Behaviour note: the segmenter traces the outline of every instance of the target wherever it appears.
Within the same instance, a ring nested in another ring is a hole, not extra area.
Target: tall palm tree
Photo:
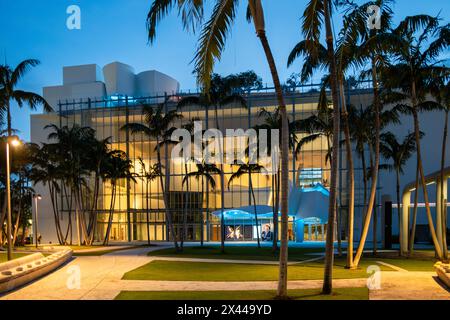
[[[81,127],[75,124],[71,127],[65,126],[61,128],[51,123],[43,128],[53,130],[48,136],[48,141],[56,140],[56,142],[46,145],[50,152],[57,156],[54,159],[61,178],[63,188],[70,189],[70,197],[74,199],[75,211],[75,219],[78,245],[89,242],[90,236],[87,225],[85,214],[92,213],[91,208],[87,208],[84,204],[83,194],[90,191],[87,180],[91,172],[95,171],[93,158],[90,158],[92,147],[95,142],[95,130],[89,127]]]
[[[407,161],[409,160],[416,150],[415,138],[415,134],[413,133],[408,134],[400,143],[392,132],[388,132],[381,134],[381,138],[380,151],[384,158],[391,161],[390,168],[394,170],[396,175],[396,190],[399,232],[401,232],[400,222],[401,217],[400,204],[400,177],[403,173],[403,169]],[[401,240],[401,234],[400,235]]]
[[[87,163],[90,167],[90,169],[94,174],[94,187],[92,193],[92,202],[89,217],[89,222],[87,231],[88,237],[86,240],[86,245],[92,245],[94,241],[97,226],[98,208],[98,202],[100,186],[100,181],[104,179],[105,175],[105,169],[106,164],[109,160],[110,152],[111,137],[100,140],[93,138],[89,142],[84,144],[87,150]]]
[[[257,206],[256,199],[254,191],[252,177],[252,173],[261,173],[264,167],[258,164],[244,163],[239,165],[238,170],[231,175],[228,185],[228,189],[230,189],[230,186],[234,180],[240,178],[242,175],[247,174],[249,175],[249,186],[253,200],[254,214],[256,226],[257,240],[258,249],[261,247],[260,242],[260,236],[258,219],[257,210]]]
[[[199,163],[196,165],[197,169],[196,171],[192,171],[186,174],[183,179],[183,184],[188,183],[190,178],[194,178],[197,180],[201,179],[201,190],[203,196],[205,189],[205,181],[206,183],[206,200],[207,216],[209,216],[209,189],[214,190],[216,187],[216,183],[213,175],[221,175],[222,171],[215,164]],[[204,239],[203,228],[203,218],[201,220],[202,227],[201,225],[201,246],[203,246]],[[203,210],[201,215],[203,216]]]
[[[103,245],[108,245],[111,230],[113,221],[113,216],[116,198],[117,186],[119,179],[130,179],[135,180],[131,172],[132,166],[131,162],[123,151],[117,150],[111,152],[109,160],[106,164],[105,162],[106,167],[105,174],[105,179],[110,180],[111,186],[111,200],[106,232],[104,238]]]
[[[450,108],[450,82],[445,83],[445,81],[441,78],[436,78],[438,79],[433,79],[431,87],[431,93],[435,99],[437,103],[441,106],[445,114],[441,154],[441,168],[440,179],[439,183],[441,184],[441,194],[437,195],[441,200],[441,204],[443,205],[441,221],[442,221],[442,230],[443,258],[448,261],[447,233],[447,215],[446,196],[444,193],[444,176],[445,162],[446,146],[448,130],[448,119]]]
[[[288,235],[288,152],[289,148],[288,141],[288,121],[285,102],[281,84],[273,55],[266,34],[264,13],[261,0],[248,0],[247,20],[253,22],[256,33],[264,50],[274,85],[282,121],[282,135],[281,156],[282,160],[281,177],[281,188],[282,192],[281,201],[282,223],[279,282],[277,293],[279,297],[287,297],[287,269]],[[198,49],[194,59],[198,82],[205,92],[208,92],[213,68],[216,60],[220,59],[222,53],[225,47],[226,39],[232,24],[236,17],[236,10],[239,0],[215,0],[213,11],[210,18],[204,25],[201,34]],[[148,14],[147,21],[149,40],[153,41],[156,35],[156,25],[176,4],[183,18],[183,24],[187,29],[193,28],[203,20],[203,1],[189,0],[154,0]]]
[[[43,105],[44,111],[49,112],[53,111],[50,105],[46,102],[44,98],[35,93],[17,89],[17,85],[29,69],[38,65],[40,62],[34,59],[28,59],[19,63],[14,69],[7,65],[0,65],[0,110],[2,115],[6,114],[7,134],[9,138],[12,134],[11,101],[15,101],[21,109],[26,103],[30,109],[35,110],[38,105]],[[12,236],[12,223],[10,213],[7,216],[7,228],[8,250],[8,258],[11,258],[12,244],[10,240]],[[10,191],[9,188],[5,194],[5,202],[10,196]]]
[[[338,46],[335,53],[335,57],[337,65],[337,72],[339,87],[339,92],[342,109],[341,114],[345,139],[344,139],[348,172],[348,231],[347,266],[353,265],[353,230],[354,208],[354,168],[347,108],[347,104],[345,96],[344,85],[346,69],[349,69],[352,59],[356,54],[357,38],[349,36],[348,28],[348,24],[344,24],[344,28],[340,32],[340,37],[338,40]],[[330,63],[327,49],[319,43],[314,44],[309,40],[303,40],[296,45],[291,52],[288,59],[288,68],[299,56],[305,56],[305,58],[300,75],[303,83],[309,80],[316,69],[322,69],[329,68]],[[340,217],[337,218],[339,235],[338,240],[338,251],[341,256]],[[327,83],[330,80],[328,76]]]
[[[166,153],[166,164],[164,174],[162,168],[163,168],[161,156],[161,147],[169,142],[171,134],[175,128],[170,126],[177,119],[182,118],[182,115],[175,110],[164,112],[165,104],[160,104],[154,107],[150,105],[144,104],[143,111],[145,124],[139,123],[129,123],[123,126],[120,130],[129,130],[133,134],[141,133],[150,139],[156,139],[157,164],[160,166],[158,170],[159,174],[160,185],[163,195],[166,219],[169,226],[176,251],[179,251],[179,247],[173,223],[173,217],[170,208],[169,195],[170,189],[170,165],[169,163],[170,159]]]
[[[325,260],[324,281],[322,291],[325,294],[331,294],[332,290],[332,275],[334,255],[334,229],[337,201],[337,183],[339,142],[340,120],[340,102],[338,92],[338,73],[335,55],[335,46],[331,19],[333,6],[331,1],[327,0],[311,0],[307,5],[302,18],[302,32],[311,47],[308,51],[312,52],[313,56],[317,56],[317,50],[313,48],[320,43],[320,37],[323,24],[325,25],[325,29],[326,45],[329,64],[330,84],[332,96],[333,108],[333,144],[332,153],[329,208],[328,217],[327,234],[325,254]]]
[[[35,185],[38,183],[42,183],[43,185],[48,187],[50,199],[54,216],[57,237],[60,244],[65,244],[65,238],[60,225],[60,215],[58,201],[61,190],[59,181],[62,179],[62,174],[60,169],[56,160],[56,155],[50,150],[51,148],[45,144],[41,147],[35,145],[32,157],[33,167],[32,165],[31,179]],[[69,213],[68,232],[70,229],[71,213]]]
[[[381,124],[380,115],[382,108],[380,96],[379,77],[379,67],[385,63],[385,54],[390,50],[393,43],[389,37],[384,37],[382,41],[373,40],[379,37],[379,33],[384,34],[391,27],[393,13],[391,8],[392,0],[376,0],[367,2],[359,6],[351,2],[347,2],[348,5],[346,18],[344,18],[344,25],[345,35],[343,41],[342,47],[345,48],[348,42],[358,45],[354,57],[358,64],[363,66],[367,63],[371,66],[367,73],[372,80],[373,94],[374,132],[373,137],[373,164],[371,172],[371,187],[368,202],[365,208],[364,221],[361,237],[355,256],[350,266],[352,268],[356,268],[361,258],[368,233],[373,211],[374,211],[380,158],[380,153],[379,149],[380,141]],[[367,22],[370,21],[372,11],[371,6],[377,6],[380,10],[380,24],[379,28],[369,28]],[[345,57],[345,51],[342,51],[342,57]]]
[[[413,116],[413,120],[417,151],[417,167],[419,179],[416,180],[416,190],[418,190],[420,184],[422,188],[429,228],[430,232],[437,255],[439,259],[443,259],[443,251],[437,238],[433,220],[431,213],[423,166],[420,139],[420,128],[418,114],[422,105],[426,100],[426,95],[429,91],[428,80],[437,77],[441,77],[449,74],[448,68],[437,65],[436,60],[448,47],[450,43],[450,25],[439,26],[439,18],[426,15],[407,16],[390,34],[395,38],[397,44],[394,53],[394,62],[388,66],[384,72],[383,83],[387,88],[400,89],[406,98],[410,99],[410,109]],[[417,204],[415,200],[415,208],[417,208]]]
[[[150,233],[149,212],[150,208],[149,199],[149,183],[153,181],[158,178],[161,174],[159,170],[160,170],[160,166],[157,164],[150,165],[148,169],[145,163],[142,158],[139,157],[138,159],[141,169],[140,175],[141,179],[145,181],[146,191],[146,218],[147,242],[149,246],[150,244]]]

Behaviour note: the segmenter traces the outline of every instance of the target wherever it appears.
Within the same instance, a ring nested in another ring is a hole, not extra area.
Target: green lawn
[[[433,265],[435,264],[436,260],[434,259],[423,259],[401,258],[382,258],[378,259],[374,258],[371,258],[366,261],[382,261],[409,271],[434,271]]]
[[[186,258],[222,259],[237,260],[253,260],[276,261],[279,259],[278,253],[274,254],[271,247],[264,247],[258,248],[254,247],[232,246],[226,247],[225,253],[221,253],[219,246],[203,246],[205,247],[196,246],[194,247],[185,247],[183,252],[176,252],[174,248],[171,248],[154,251],[148,253],[149,256],[179,257]],[[316,257],[313,255],[306,255],[309,253],[324,253],[324,249],[318,248],[289,248],[289,261],[300,261],[310,259]]]
[[[276,292],[269,290],[258,290],[256,291],[166,291],[162,292],[154,291],[134,292],[136,291],[123,291],[114,299],[119,300],[269,300],[274,299]],[[314,289],[288,290],[288,294],[291,299],[298,300],[368,300],[369,290],[363,286],[362,288],[340,288],[334,289],[333,295],[321,295],[320,290]]]
[[[164,261],[156,260],[134,270],[127,272],[123,277],[124,280],[157,280],[180,281],[277,281],[279,269],[277,265],[260,265],[229,263],[186,262],[176,261]],[[288,266],[288,280],[314,280],[323,278],[323,261],[306,263]],[[345,259],[336,259],[333,274],[334,279],[355,278],[366,278],[369,276],[366,272],[367,266],[375,263],[371,261],[362,261],[359,269],[353,270],[345,269]],[[386,271],[392,271],[390,267],[380,266],[381,270]]]
[[[76,256],[99,256],[110,253],[125,250],[140,248],[144,247],[148,247],[148,245],[135,245],[137,246],[118,248],[109,248],[106,246],[96,246],[86,247],[84,248],[90,249],[94,248],[103,247],[104,249],[105,250],[93,251],[89,251],[83,252],[83,248],[80,252],[74,252],[73,255]],[[76,249],[74,250],[78,250],[80,249]]]
[[[19,253],[15,252],[12,254],[12,258],[15,259],[23,257],[29,254],[30,253]],[[2,251],[1,253],[0,251],[0,263],[7,262],[7,253]]]

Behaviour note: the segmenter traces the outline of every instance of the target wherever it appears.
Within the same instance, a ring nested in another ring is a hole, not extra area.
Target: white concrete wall
[[[420,128],[425,134],[421,141],[421,149],[424,171],[425,175],[440,170],[442,141],[445,116],[444,112],[435,111],[423,113],[419,115]],[[380,178],[383,187],[382,194],[390,194],[393,203],[396,203],[396,178],[394,172],[381,171]],[[402,116],[401,119],[402,124],[389,127],[385,129],[394,133],[400,141],[409,133],[414,131],[412,116]],[[400,179],[400,192],[401,194],[405,185],[415,180],[416,170],[416,154],[405,164],[404,173]],[[417,224],[427,224],[427,220],[425,214],[425,209],[419,207]],[[427,187],[430,202],[436,202],[436,185],[431,185]],[[447,139],[446,150],[446,159],[445,166],[450,166],[450,139]],[[394,218],[393,220],[394,234],[397,234],[398,226],[396,217],[397,211],[393,208]],[[419,202],[423,202],[423,193],[420,188],[419,195]],[[413,204],[414,192],[411,197],[411,202]],[[433,216],[435,213],[435,208],[432,209]]]
[[[179,82],[173,78],[169,76],[155,70],[150,71],[145,71],[140,73],[136,75],[136,92],[137,96],[145,97],[146,96],[164,95],[164,93],[173,94],[179,92],[180,86]]]
[[[134,70],[131,66],[118,62],[114,62],[107,65],[103,68],[103,71],[105,79],[106,89],[108,96],[115,95],[122,95],[135,96],[135,77]]]
[[[63,85],[69,85],[94,82],[103,81],[103,75],[99,66],[95,64],[88,64],[84,65],[72,66],[63,67]]]

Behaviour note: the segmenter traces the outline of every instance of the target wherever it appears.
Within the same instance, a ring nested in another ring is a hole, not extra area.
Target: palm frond
[[[195,71],[197,75],[197,82],[204,92],[208,92],[210,87],[211,77],[212,71],[216,60],[220,60],[231,25],[235,17],[238,0],[218,0],[214,8],[210,19],[203,28],[198,47],[194,60],[195,62]]]
[[[146,25],[148,33],[148,39],[151,44],[156,36],[156,27],[159,22],[168,14],[173,7],[179,0],[154,0],[149,11],[147,16]]]
[[[324,19],[324,9],[323,0],[310,0],[305,9],[302,18],[302,31],[305,39],[311,41],[310,43],[320,43],[320,34],[322,26]],[[311,47],[311,52],[314,52],[314,47]]]
[[[13,71],[11,75],[11,80],[10,78],[11,86],[13,87],[18,84],[19,81],[23,75],[33,67],[34,67],[40,64],[40,61],[35,59],[28,59],[19,63]]]
[[[42,105],[45,112],[51,112],[55,111],[53,109],[43,97],[36,93],[19,90],[15,90],[12,95],[12,97],[17,103],[19,107],[23,107],[23,104],[26,103],[32,110],[36,109],[38,105]]]

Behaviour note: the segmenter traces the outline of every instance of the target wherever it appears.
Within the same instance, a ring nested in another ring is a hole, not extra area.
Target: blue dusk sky
[[[175,9],[159,26],[157,38],[152,46],[147,43],[145,22],[147,12],[151,4],[150,0],[0,0],[0,62],[14,66],[23,59],[34,58],[41,60],[41,65],[29,72],[20,84],[18,88],[42,93],[42,87],[62,84],[62,66],[95,63],[102,67],[106,64],[115,61],[121,61],[134,67],[136,72],[153,69],[163,72],[177,79],[180,83],[183,91],[196,88],[195,78],[192,74],[193,67],[191,63],[197,43],[197,35],[184,32]],[[301,65],[300,61],[290,68],[286,67],[287,58],[290,51],[301,38],[299,21],[308,0],[265,0],[267,32],[279,70],[280,78],[284,81],[294,72],[298,72]],[[222,59],[217,65],[215,71],[223,75],[254,69],[262,78],[264,82],[270,85],[271,79],[261,46],[254,33],[253,26],[248,24],[245,19],[246,7],[243,0],[241,5]],[[434,0],[397,0],[394,7],[396,23],[406,16],[422,13],[433,15],[440,13],[445,22],[449,22],[450,1]],[[25,108],[20,110],[14,105],[13,116],[13,127],[20,130],[20,135],[24,140],[29,140],[30,111]],[[81,30],[68,30],[66,26],[67,15],[66,10],[69,5],[78,5],[81,9]],[[337,31],[342,19],[338,14],[334,18]]]

